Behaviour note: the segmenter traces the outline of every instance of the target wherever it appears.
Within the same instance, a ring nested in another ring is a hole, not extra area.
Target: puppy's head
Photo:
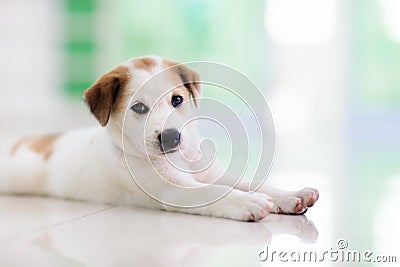
[[[122,147],[122,132],[124,137],[124,150],[134,154],[138,154],[153,156],[161,156],[167,153],[173,153],[188,146],[186,143],[190,134],[190,127],[184,127],[185,123],[189,120],[201,94],[200,78],[198,74],[184,65],[153,56],[130,59],[102,76],[88,89],[84,93],[84,99],[90,110],[102,126],[106,127],[116,144]]]

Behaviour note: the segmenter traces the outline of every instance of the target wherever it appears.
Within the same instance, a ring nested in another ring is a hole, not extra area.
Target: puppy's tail
[[[40,157],[32,153],[18,153],[18,154],[11,156],[0,155],[0,194],[43,194],[44,188],[45,169],[44,162]]]

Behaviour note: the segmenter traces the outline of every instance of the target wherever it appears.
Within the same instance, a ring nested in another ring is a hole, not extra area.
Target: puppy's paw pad
[[[307,208],[307,207],[303,205],[303,200],[301,198],[292,196],[294,197],[289,197],[289,203],[291,203],[290,205],[292,208],[290,213],[298,214],[302,214],[306,212]]]
[[[317,189],[311,188],[305,188],[301,190],[300,190],[297,195],[298,196],[302,198],[304,202],[307,207],[312,207],[318,199],[319,197],[319,193]]]
[[[240,206],[241,212],[244,216],[242,218],[246,221],[258,221],[264,219],[271,211],[273,206],[273,202],[269,199],[267,195],[262,194],[258,193],[253,193],[255,194],[249,194],[243,197],[238,204]]]
[[[293,209],[294,212],[297,213],[301,213],[303,210],[303,206],[302,201],[299,197],[296,201],[295,207]]]
[[[250,222],[254,222],[255,221],[255,217],[254,214],[250,213],[248,221]]]
[[[307,209],[307,208],[304,204],[302,198],[295,196],[290,196],[286,198],[275,199],[275,204],[273,210],[274,213],[283,214],[304,214]]]
[[[280,214],[284,213],[282,209],[283,208],[281,208],[278,206],[276,206],[276,213]]]

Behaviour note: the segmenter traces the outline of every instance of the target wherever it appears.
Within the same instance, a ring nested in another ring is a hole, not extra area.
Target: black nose
[[[176,129],[167,129],[163,131],[158,137],[162,151],[167,152],[172,149],[177,147],[179,145],[180,141],[180,132]]]

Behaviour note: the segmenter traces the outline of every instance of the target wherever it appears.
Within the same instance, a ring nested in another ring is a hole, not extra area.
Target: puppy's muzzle
[[[160,144],[161,151],[165,153],[175,152],[175,148],[180,144],[180,133],[177,129],[171,128],[173,129],[167,129],[162,132],[158,137]]]

